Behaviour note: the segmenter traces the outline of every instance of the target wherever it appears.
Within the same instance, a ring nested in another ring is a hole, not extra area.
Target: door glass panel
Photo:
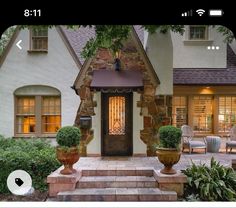
[[[175,96],[173,97],[172,106],[172,125],[176,126],[176,127],[180,128],[182,125],[187,124],[187,98],[184,96]]]
[[[212,132],[212,121],[213,111],[212,107],[213,97],[209,96],[194,96],[193,105],[194,103],[193,114],[193,122],[194,130],[198,132],[204,132],[204,133],[208,132]]]
[[[219,113],[218,117],[219,121],[219,127],[218,125],[219,132],[229,132],[229,131],[232,127],[232,126],[236,124],[236,97],[234,96],[220,96],[219,99]]]
[[[124,135],[125,133],[125,97],[121,96],[111,96],[113,97],[109,97],[109,135]]]

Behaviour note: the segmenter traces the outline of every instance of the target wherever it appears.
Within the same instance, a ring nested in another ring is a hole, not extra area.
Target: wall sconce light
[[[121,67],[121,63],[119,58],[115,58],[114,66],[115,70],[116,71],[120,71]]]
[[[121,54],[121,50],[115,52],[115,56],[114,65],[115,71],[120,71],[121,67],[121,63],[120,58]]]

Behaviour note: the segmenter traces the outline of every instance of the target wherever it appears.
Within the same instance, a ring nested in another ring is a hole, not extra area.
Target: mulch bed
[[[20,196],[9,194],[0,194],[0,201],[46,201],[48,194],[48,192],[43,192],[35,191],[34,193],[28,196]]]

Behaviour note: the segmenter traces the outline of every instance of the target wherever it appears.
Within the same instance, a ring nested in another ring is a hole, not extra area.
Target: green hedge
[[[0,137],[0,165],[1,169],[0,174],[0,193],[9,193],[6,182],[9,174],[13,171],[19,169],[25,170],[27,172],[32,176],[33,186],[36,190],[45,191],[47,190],[47,186],[46,179],[48,175],[59,167],[60,165],[59,161],[56,159],[55,148],[51,147],[45,140],[39,139],[10,139],[12,138],[5,139],[2,137]]]

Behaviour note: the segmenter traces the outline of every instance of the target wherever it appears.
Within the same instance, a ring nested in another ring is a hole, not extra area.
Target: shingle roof
[[[94,28],[90,27],[81,27],[77,29],[71,29],[66,27],[62,27],[62,29],[70,44],[72,48],[73,48],[81,63],[83,64],[85,60],[81,55],[81,53],[88,40],[94,37],[95,37],[95,32]],[[135,30],[138,35],[139,38],[143,45],[144,41],[144,28],[138,25],[137,25],[133,27],[135,28]]]
[[[227,68],[216,68],[212,69],[206,68],[177,68],[173,69],[173,83],[176,85],[236,85],[236,55],[233,51],[229,45],[227,47]]]
[[[228,44],[227,46],[227,68],[236,68],[236,55],[232,49]]]
[[[216,85],[214,84],[221,85],[235,85],[236,83],[236,68],[224,69],[196,69],[198,68],[192,69],[183,69],[179,68],[173,70],[173,83],[176,85]]]

